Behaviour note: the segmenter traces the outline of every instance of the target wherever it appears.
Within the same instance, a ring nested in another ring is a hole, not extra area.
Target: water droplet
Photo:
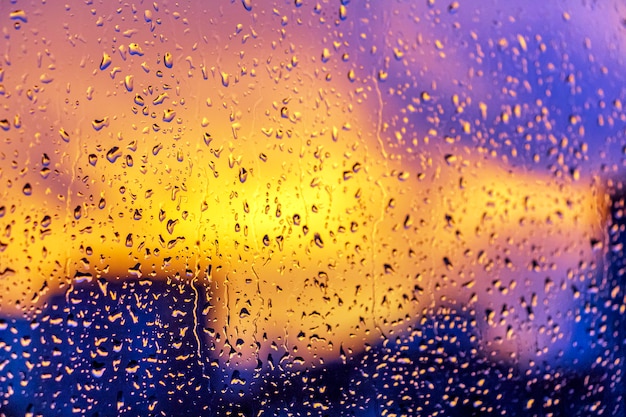
[[[252,9],[251,0],[242,0],[242,4],[246,11],[251,11]]]
[[[96,165],[98,158],[96,154],[89,154],[88,157],[88,161],[90,165],[95,166],[97,166]]]
[[[224,87],[228,87],[229,83],[229,74],[225,72],[221,72],[221,76],[222,84]]]
[[[124,79],[124,85],[127,91],[130,92],[133,90],[134,86],[134,79],[133,75],[126,75]]]
[[[403,223],[404,229],[409,229],[413,225],[413,221],[411,215],[409,214],[407,214]]]
[[[110,55],[105,52],[104,51],[100,65],[100,70],[104,70],[108,68],[111,64],[112,60]]]
[[[345,5],[343,4],[341,4],[339,10],[339,16],[340,20],[346,20],[347,18],[347,9]]]
[[[457,159],[456,155],[450,154],[446,154],[444,157],[445,160],[448,165],[451,165],[457,161]]]
[[[31,183],[28,183],[24,185],[23,190],[23,194],[27,196],[33,195],[32,194],[32,188],[30,184]]]
[[[101,130],[109,124],[108,118],[104,118],[102,119],[96,119],[92,121],[92,126],[96,131],[100,131]]]
[[[52,219],[51,218],[49,215],[45,215],[42,219],[41,222],[41,226],[44,228],[48,228],[51,224]]]
[[[239,181],[244,184],[248,176],[248,172],[245,168],[241,167],[239,173]]]
[[[324,48],[322,52],[321,57],[322,62],[327,63],[330,58],[330,52],[328,48]]]
[[[82,216],[82,206],[78,205],[80,206],[76,206],[73,213],[76,220],[79,220]]]
[[[174,228],[178,223],[178,219],[174,220],[171,219],[167,221],[167,223],[166,227],[169,234],[173,234],[174,230]]]
[[[165,99],[169,97],[167,93],[168,92],[163,92],[156,97],[154,98],[153,103],[155,105],[159,105],[163,103]]]
[[[163,113],[163,121],[168,123],[172,121],[175,117],[176,115],[176,111],[172,109],[165,109]]]
[[[106,157],[109,162],[114,163],[118,158],[122,156],[122,153],[119,147],[115,146],[114,146],[107,152]]]
[[[103,376],[106,369],[105,364],[97,361],[93,361],[92,363],[92,367],[91,374],[96,378],[100,378]]]
[[[64,142],[69,142],[70,140],[69,134],[62,128],[58,130],[61,138]]]
[[[144,56],[144,53],[140,46],[136,43],[133,43],[129,44],[129,51],[130,55]]]
[[[20,9],[21,10],[16,10],[12,12],[10,12],[9,16],[11,20],[18,21],[25,23],[27,23],[27,17],[25,11]]]
[[[209,133],[205,132],[203,135],[203,138],[205,145],[209,145],[213,139]]]
[[[173,58],[171,53],[170,52],[166,52],[164,56],[164,65],[168,68],[172,68],[173,64]]]
[[[323,240],[322,239],[319,233],[315,233],[314,236],[314,242],[319,248],[323,248],[324,246]]]

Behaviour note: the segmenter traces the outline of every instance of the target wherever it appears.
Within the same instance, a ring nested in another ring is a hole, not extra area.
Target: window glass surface
[[[5,0],[0,7],[0,416],[138,415],[171,416],[307,416],[624,415],[624,353],[626,294],[624,290],[624,205],[626,6],[620,1],[345,1],[99,1]]]

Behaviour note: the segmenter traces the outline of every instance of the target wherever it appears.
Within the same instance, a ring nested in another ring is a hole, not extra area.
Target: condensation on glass
[[[544,2],[356,1],[54,1],[11,1],[0,5],[0,415],[347,415],[373,416],[530,415],[624,415],[624,203],[626,7],[619,1]]]

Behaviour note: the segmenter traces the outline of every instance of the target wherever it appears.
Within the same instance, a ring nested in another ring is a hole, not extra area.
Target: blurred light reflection
[[[184,412],[303,415],[310,411],[350,415],[488,413],[623,412],[623,398],[604,398],[617,391],[623,370],[619,338],[623,329],[620,208],[623,135],[623,26],[614,14],[622,6],[529,4],[517,7],[490,2],[471,10],[467,4],[322,2],[224,3],[215,8],[195,2],[55,4],[17,1],[0,8],[5,17],[0,80],[6,119],[0,169],[2,212],[0,368],[2,404],[10,413],[54,415],[103,413],[113,404],[119,412],[176,415]],[[591,382],[615,374],[599,391]],[[580,398],[568,402],[564,387]]]

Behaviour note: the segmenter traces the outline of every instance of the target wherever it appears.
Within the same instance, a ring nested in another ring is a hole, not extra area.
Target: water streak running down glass
[[[624,289],[624,205],[626,6],[620,1],[509,2],[296,0],[274,1],[10,1],[0,4],[0,415],[327,416],[624,415],[625,294]]]

